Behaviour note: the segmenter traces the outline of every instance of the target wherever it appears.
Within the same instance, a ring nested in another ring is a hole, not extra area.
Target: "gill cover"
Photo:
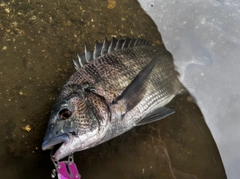
[[[74,142],[75,139],[80,138],[91,138],[99,133],[99,132],[104,133],[104,128],[110,120],[110,113],[104,99],[88,89],[83,89],[85,90],[71,91],[71,94],[66,97],[59,102],[54,105],[50,118],[46,134],[42,145],[42,149],[45,150],[52,149],[56,145],[62,143],[70,145]],[[61,93],[65,93],[69,92],[69,87],[65,85],[59,96],[61,96]],[[88,148],[88,146],[81,146],[81,148]],[[91,145],[86,143],[85,145]]]

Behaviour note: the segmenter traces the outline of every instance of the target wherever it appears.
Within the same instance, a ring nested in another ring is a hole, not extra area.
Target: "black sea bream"
[[[179,81],[178,74],[175,70],[171,54],[163,47],[152,47],[149,42],[141,39],[114,39],[110,42],[106,40],[101,44],[96,42],[93,52],[88,51],[85,46],[85,54],[79,55],[77,60],[73,60],[76,71],[67,81],[61,89],[59,96],[57,98],[52,110],[48,126],[42,147],[43,150],[53,149],[57,144],[61,144],[53,155],[54,160],[58,160],[76,151],[84,150],[109,140],[124,133],[134,127],[155,121],[163,118],[173,113],[173,110],[165,107],[175,96],[181,92],[184,88]]]

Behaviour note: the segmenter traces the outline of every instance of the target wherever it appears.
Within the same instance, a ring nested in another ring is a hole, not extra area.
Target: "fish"
[[[179,80],[179,74],[175,68],[172,55],[167,51],[163,45],[159,47],[153,45],[148,41],[143,39],[127,38],[113,38],[110,41],[106,39],[101,43],[96,41],[93,52],[89,50],[85,44],[83,54],[77,54],[77,59],[73,59],[73,64],[76,70],[70,77],[62,87],[53,107],[51,112],[47,129],[42,146],[42,150],[52,150],[56,151],[52,155],[53,159],[60,160],[74,152],[88,149],[96,146],[120,135],[128,131],[136,126],[147,124],[164,118],[174,113],[174,110],[165,106],[174,98],[184,90],[184,87]]]

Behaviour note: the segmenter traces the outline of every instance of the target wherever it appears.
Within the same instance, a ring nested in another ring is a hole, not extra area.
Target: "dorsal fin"
[[[102,47],[102,43],[101,45],[97,40],[94,47],[93,56],[94,60],[95,59],[100,56]]]
[[[118,40],[113,37],[110,44],[108,49],[108,53],[112,52],[112,50],[113,52],[117,44]]]
[[[121,39],[119,38],[115,47],[114,50],[118,50],[122,49],[122,44],[124,43],[124,39]]]
[[[129,42],[130,44],[131,39],[127,38],[124,40],[123,46],[122,44],[122,49],[127,48],[128,48]]]
[[[72,59],[73,61],[73,65],[76,70],[77,70],[85,65],[86,61],[85,56],[85,54],[80,54],[80,56],[77,52],[77,59]]]
[[[77,54],[77,59],[73,59],[73,64],[75,69],[77,70],[85,65],[85,64],[90,62],[90,61],[95,59],[98,58],[98,57],[112,52],[112,51],[121,50],[125,48],[129,48],[142,45],[151,46],[151,44],[150,42],[143,39],[125,38],[124,39],[120,38],[116,39],[113,37],[111,41],[109,41],[105,38],[106,39],[102,42],[104,43],[99,43],[97,40],[94,46],[94,50],[93,52],[88,50],[86,44],[84,46],[84,54]]]
[[[105,37],[105,39],[102,45],[101,51],[101,55],[107,54],[108,52],[108,50],[110,43]]]
[[[133,47],[135,43],[136,39],[132,38],[129,43],[128,47]]]
[[[87,49],[86,43],[84,46],[84,50],[86,62],[87,63],[92,60],[93,60],[93,53]]]

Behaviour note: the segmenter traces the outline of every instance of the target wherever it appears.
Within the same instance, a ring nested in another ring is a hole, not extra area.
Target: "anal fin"
[[[159,108],[155,110],[149,114],[144,118],[136,124],[136,126],[143,125],[153,122],[160,120],[176,112],[173,109],[165,107],[160,107],[162,108]]]

